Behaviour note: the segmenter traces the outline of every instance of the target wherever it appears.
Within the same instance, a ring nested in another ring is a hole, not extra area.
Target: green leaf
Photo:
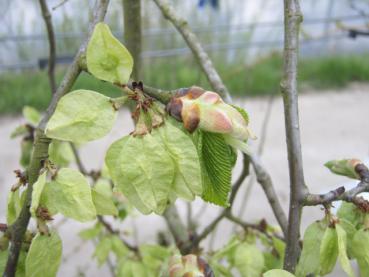
[[[64,167],[68,166],[71,162],[75,160],[73,151],[71,146],[69,142],[67,142],[56,140],[52,140],[52,142],[50,143],[48,152],[50,161],[59,167]]]
[[[88,71],[97,78],[103,80],[113,83],[123,84],[127,83],[131,74],[133,66],[133,58],[129,52],[112,34],[108,26],[103,23],[98,23],[95,28],[87,48],[87,54],[86,58]]]
[[[56,276],[61,261],[62,253],[62,243],[60,238],[58,234],[54,231],[47,235],[42,235],[38,233],[33,239],[26,259],[26,277],[51,276]]]
[[[352,224],[355,228],[359,228],[363,225],[364,215],[357,206],[351,203],[345,202],[343,201],[337,213],[337,215],[340,220],[344,219]]]
[[[103,194],[93,188],[92,191],[92,199],[96,209],[96,213],[99,215],[112,215],[116,216],[118,215],[118,211],[111,197],[107,197]]]
[[[348,276],[353,277],[355,277],[355,275],[352,268],[349,260],[347,254],[347,238],[345,230],[339,225],[341,224],[336,224],[336,230],[338,242],[338,259],[341,265],[342,269],[346,272]]]
[[[321,243],[320,250],[320,275],[325,275],[330,273],[333,269],[336,263],[338,254],[338,242],[336,229],[330,227],[325,230],[325,232]]]
[[[96,257],[99,266],[101,266],[107,259],[111,250],[112,250],[112,241],[110,236],[106,237],[105,237],[100,240],[95,249],[93,256]]]
[[[242,276],[253,277],[259,277],[263,271],[264,265],[264,257],[261,251],[254,245],[247,242],[244,242],[238,246],[234,254],[234,266],[241,272]]]
[[[111,237],[111,248],[113,252],[114,252],[117,257],[118,258],[122,258],[126,256],[129,252],[129,251],[123,242],[117,235]]]
[[[116,189],[124,194],[128,199],[132,205],[136,207],[139,211],[145,214],[153,212],[160,214],[163,213],[168,204],[175,171],[174,165],[172,160],[161,144],[154,136],[148,134],[141,137],[127,136],[113,143],[108,150],[105,160]]]
[[[117,277],[136,277],[140,276],[145,277],[153,276],[147,271],[143,263],[140,262],[127,259],[121,259],[118,264],[117,271]]]
[[[46,183],[46,181],[47,171],[46,171],[40,175],[37,180],[34,184],[33,187],[32,196],[32,200],[31,204],[30,211],[33,217],[36,217],[36,211],[39,206],[39,204],[42,192]]]
[[[93,220],[96,218],[96,210],[92,200],[91,190],[86,178],[81,173],[76,170],[68,168],[63,168],[58,171],[55,179],[49,183],[46,184],[41,199],[42,205],[48,208],[52,215],[55,211],[59,212],[65,216],[76,220],[82,222]]]
[[[341,227],[345,230],[347,239],[347,253],[350,259],[353,255],[352,241],[354,236],[356,232],[356,228],[348,221],[345,219],[340,219],[339,223]]]
[[[198,144],[199,153],[201,161],[203,188],[203,193],[202,198],[206,201],[222,206],[228,206],[228,194],[231,188],[231,180],[232,158],[229,146],[225,142],[224,137],[220,134],[211,133],[201,131]]]
[[[22,277],[27,276],[26,273],[26,262],[27,252],[23,250],[21,250],[18,260],[18,262],[16,270],[16,277]]]
[[[159,274],[158,273],[163,263],[164,263],[168,260],[171,255],[171,254],[168,248],[163,247],[159,245],[140,245],[139,249],[141,254],[143,263],[145,264],[146,268],[149,268],[157,274],[154,275],[159,276]]]
[[[8,256],[8,250],[4,250],[6,251],[0,251],[0,272],[4,272]]]
[[[229,106],[231,106],[237,110],[242,116],[248,125],[249,121],[249,116],[247,112],[242,108],[238,106],[230,104],[232,105]]]
[[[293,277],[296,276],[287,271],[279,269],[273,269],[268,271],[263,274],[263,277]]]
[[[29,106],[24,106],[22,112],[24,117],[28,123],[34,126],[37,126],[41,118],[41,116],[39,112],[34,108]]]
[[[196,148],[191,139],[187,134],[178,128],[177,128],[167,119],[165,125],[152,131],[152,135],[157,138],[161,143],[169,155],[175,167],[175,174],[173,182],[173,188],[177,196],[190,201],[194,199],[195,195],[201,195],[202,191],[201,174],[199,157]]]
[[[369,276],[369,264],[367,260],[358,258],[357,261],[359,267],[360,275],[362,277],[364,277]]]
[[[296,276],[300,277],[304,277],[308,275],[316,275],[319,273],[320,263],[320,249],[322,240],[325,233],[326,225],[325,221],[316,221],[308,226],[304,233],[303,242],[303,246],[301,256],[298,264],[296,270]]]
[[[102,231],[102,227],[100,223],[98,223],[93,226],[93,227],[86,229],[83,230],[79,232],[79,236],[84,240],[89,240],[97,237],[101,232]]]
[[[324,164],[332,173],[345,176],[349,178],[356,179],[360,180],[360,176],[358,174],[355,170],[355,165],[361,161],[354,159],[344,159],[342,160],[331,160]]]
[[[7,224],[10,225],[14,223],[20,212],[21,208],[21,201],[19,195],[19,189],[15,191],[10,191],[8,195],[7,208]]]
[[[17,126],[16,129],[14,129],[11,133],[10,138],[13,139],[19,136],[24,136],[28,134],[29,134],[30,131],[28,127],[26,126],[28,125],[19,125],[21,126]]]
[[[88,90],[76,90],[62,97],[58,103],[55,111],[48,123],[46,127],[46,135],[51,138],[81,143],[98,139],[109,133],[115,121],[117,114],[116,110],[113,107],[110,98],[96,92]]]
[[[368,264],[369,266],[369,230],[364,228],[357,231],[356,232],[352,240],[352,253],[355,258],[359,261],[360,260],[364,263]]]

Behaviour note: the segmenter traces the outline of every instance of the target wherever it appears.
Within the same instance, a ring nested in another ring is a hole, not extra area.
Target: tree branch
[[[37,129],[30,164],[28,170],[28,177],[29,184],[27,189],[25,202],[18,217],[12,226],[10,226],[11,240],[10,250],[3,277],[11,277],[15,276],[16,268],[24,234],[27,228],[30,218],[30,213],[29,209],[31,202],[33,185],[37,180],[43,162],[48,156],[48,147],[51,141],[50,139],[45,136],[44,129],[49,119],[53,113],[60,98],[69,91],[81,71],[80,62],[82,56],[84,55],[86,47],[95,25],[104,19],[109,1],[107,0],[98,1],[92,21],[89,27],[89,36],[81,46],[73,62],[69,67],[60,85],[54,94],[52,99]]]
[[[344,187],[340,187],[325,194],[310,194],[312,193],[307,194],[303,202],[304,205],[307,206],[326,205],[332,202],[342,200],[347,202],[351,202],[359,206],[364,204],[362,198],[356,196],[363,192],[369,192],[369,171],[367,167],[363,164],[359,164],[354,168],[361,178],[361,182],[359,182],[357,186],[346,192]]]
[[[226,88],[219,75],[215,69],[213,64],[211,60],[199,41],[196,35],[190,29],[186,20],[179,16],[176,11],[170,3],[166,0],[154,0],[154,1],[161,11],[164,17],[171,22],[180,33],[196,58],[201,68],[205,74],[210,84],[215,91],[220,94],[225,101],[231,103],[231,98],[227,88]]]
[[[256,174],[257,180],[263,189],[266,196],[272,208],[274,214],[280,226],[285,237],[287,237],[287,228],[288,224],[286,216],[280,203],[277,195],[274,189],[272,181],[270,176],[266,170],[262,166],[257,156],[255,155],[251,155],[250,159]]]
[[[294,272],[300,251],[299,243],[300,233],[300,226],[302,207],[301,202],[304,196],[306,189],[304,181],[301,147],[299,126],[298,105],[297,78],[298,57],[299,27],[302,20],[302,16],[299,5],[298,0],[284,0],[284,19],[285,23],[284,36],[284,76],[281,85],[281,91],[283,95],[287,147],[288,153],[289,172],[290,178],[290,202],[289,213],[288,232],[284,268],[290,272]]]
[[[48,74],[49,82],[52,94],[54,94],[56,90],[55,69],[56,49],[55,36],[52,22],[51,15],[46,2],[45,0],[39,0],[39,1],[41,8],[43,18],[46,26],[48,38],[49,46],[48,72]]]
[[[132,78],[137,81],[142,79],[141,73],[142,73],[142,61],[141,57],[142,45],[141,15],[141,0],[123,0],[124,25],[124,41],[125,45],[131,54],[134,61],[134,65],[132,73]]]

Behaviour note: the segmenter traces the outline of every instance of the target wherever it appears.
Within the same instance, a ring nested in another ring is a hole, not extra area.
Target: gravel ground
[[[355,157],[369,162],[369,128],[367,121],[369,117],[369,84],[363,85],[354,84],[349,87],[340,91],[308,92],[300,96],[300,105],[301,129],[303,158],[306,182],[312,192],[317,193],[326,192],[340,185],[351,186],[355,185],[346,178],[330,174],[323,164],[328,160],[347,157]],[[288,208],[289,183],[287,161],[282,100],[278,98],[273,101],[264,144],[262,158],[263,163],[270,173],[279,197],[286,212]],[[94,247],[92,243],[82,243],[76,233],[87,225],[81,224],[71,220],[61,223],[59,229],[63,240],[64,252],[64,260],[58,276],[76,276],[79,272],[89,276],[101,276],[110,272],[106,265],[99,269],[91,258]],[[15,127],[23,122],[21,117],[1,117],[0,122],[0,222],[5,221],[6,196],[10,187],[15,181],[12,171],[18,168],[19,146],[19,141],[10,139],[9,134]],[[99,168],[104,160],[104,154],[111,142],[130,132],[132,125],[128,112],[122,111],[112,132],[106,137],[82,147],[81,156],[87,168]],[[136,239],[128,235],[127,240],[145,242],[155,242],[155,231],[165,229],[165,224],[162,218],[156,215],[142,216],[137,214],[135,218],[124,223],[118,227],[128,233],[137,230]],[[249,191],[247,204],[242,209],[242,218],[251,222],[264,217],[271,225],[276,223],[271,210],[262,191],[258,185],[252,183]],[[251,127],[259,138],[251,147],[256,150],[260,141],[263,120],[268,109],[268,100],[264,98],[254,99],[237,99],[236,102],[248,110],[251,118]],[[204,226],[216,216],[219,210],[216,206],[210,205],[203,211],[204,206],[202,200],[196,200],[193,204],[193,212],[202,211],[198,218],[200,226]],[[219,226],[213,245],[216,249],[225,243],[235,228],[225,219]],[[323,213],[319,207],[304,208],[302,230],[311,222],[322,217]],[[234,211],[238,213],[245,198],[245,189],[250,186],[250,181],[246,181],[236,201]],[[186,205],[180,201],[178,205],[181,214],[185,219],[186,211]],[[241,166],[239,160],[234,171],[234,178],[237,178]],[[339,269],[330,276],[344,276]],[[209,247],[209,240],[204,240],[203,247]],[[63,218],[56,218],[55,225],[61,222]]]

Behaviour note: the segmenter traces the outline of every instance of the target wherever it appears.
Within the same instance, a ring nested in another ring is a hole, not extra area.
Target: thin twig
[[[80,48],[74,59],[73,63],[69,66],[62,82],[54,94],[52,99],[35,133],[36,133],[31,160],[28,170],[28,179],[29,183],[26,194],[26,198],[18,217],[10,228],[11,236],[11,242],[8,259],[6,265],[3,277],[11,277],[15,276],[18,259],[22,244],[22,241],[30,219],[30,213],[29,209],[32,198],[32,193],[33,185],[38,178],[40,169],[41,169],[43,160],[47,159],[48,155],[48,147],[51,141],[50,139],[46,137],[43,130],[54,111],[58,102],[62,96],[69,92],[71,88],[81,71],[80,62],[82,56],[84,55],[86,47],[95,25],[104,19],[108,5],[109,0],[99,0],[94,10],[95,12],[89,27],[89,35]]]
[[[83,175],[89,175],[89,174],[86,169],[84,165],[83,164],[81,159],[77,148],[74,143],[70,142],[70,145],[75,158],[76,163],[79,170]]]
[[[101,215],[97,216],[98,220],[105,228],[109,233],[114,235],[118,235],[120,239],[127,248],[132,251],[138,253],[139,251],[138,247],[136,246],[131,245],[131,244],[119,236],[120,234],[121,233],[117,230],[114,230],[112,226],[101,216],[99,216]]]
[[[301,147],[299,124],[298,107],[297,77],[298,57],[299,33],[299,27],[302,20],[302,16],[298,0],[284,0],[284,19],[285,23],[284,36],[284,75],[281,84],[281,91],[283,96],[285,120],[286,137],[288,154],[288,158],[290,182],[290,203],[289,210],[288,233],[286,240],[287,241],[285,254],[284,267],[287,271],[294,272],[300,253],[299,241],[300,235],[300,228],[302,208],[301,202],[306,192],[306,188],[304,180]]]
[[[56,90],[55,69],[56,50],[56,46],[54,30],[53,27],[51,14],[45,0],[39,0],[39,1],[41,8],[43,19],[44,19],[47,31],[49,46],[48,70],[48,74],[49,82],[51,90],[51,93],[54,94]]]
[[[181,17],[173,7],[167,0],[154,0],[154,1],[161,11],[165,18],[169,20],[175,27],[180,33],[196,58],[200,66],[207,78],[212,87],[215,91],[221,95],[226,102],[231,102],[231,98],[227,88],[225,86],[219,75],[215,69],[213,64],[211,60],[196,36],[190,29],[186,20]]]
[[[57,9],[62,6],[70,0],[62,0],[62,1],[53,7],[52,8],[53,11]]]

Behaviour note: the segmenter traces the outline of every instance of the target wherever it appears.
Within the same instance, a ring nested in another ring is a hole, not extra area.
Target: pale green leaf
[[[93,188],[92,191],[92,198],[96,209],[96,213],[99,215],[112,215],[116,216],[118,215],[118,211],[111,197],[108,197]]]
[[[16,129],[13,130],[10,135],[10,138],[14,139],[15,138],[19,136],[24,136],[28,134],[29,134],[30,131],[28,127],[26,126],[28,125],[19,125],[21,126],[17,126]]]
[[[21,208],[21,201],[19,195],[19,189],[15,191],[10,191],[8,195],[7,206],[7,224],[10,225],[15,221],[20,212]]]
[[[108,150],[105,160],[116,189],[124,194],[135,207],[141,212],[145,214],[153,212],[160,214],[164,211],[168,204],[170,193],[175,171],[174,165],[172,160],[161,144],[150,133],[142,137],[135,137],[131,136],[125,137],[113,143]]]
[[[355,275],[352,268],[349,260],[347,254],[347,238],[345,230],[339,225],[341,224],[336,224],[336,230],[338,242],[338,259],[340,263],[342,268],[346,273],[349,277],[355,277]]]
[[[59,167],[64,167],[68,166],[71,162],[75,160],[73,151],[69,142],[67,142],[56,140],[52,140],[52,142],[50,143],[48,152],[50,161]]]
[[[99,266],[101,266],[107,259],[111,250],[112,250],[112,241],[110,236],[106,237],[105,237],[100,240],[95,249],[93,256],[96,257]]]
[[[234,108],[240,113],[248,125],[249,121],[249,117],[248,113],[244,109],[240,107],[235,105],[230,105]]]
[[[99,178],[96,182],[94,186],[94,190],[95,190],[106,197],[110,198],[113,197],[113,193],[112,188],[111,181],[107,179]]]
[[[118,112],[113,107],[109,98],[97,92],[86,90],[76,90],[62,97],[58,103],[55,111],[48,123],[46,127],[46,135],[51,138],[80,143],[98,139],[106,135],[111,129],[115,121]]]
[[[360,211],[360,209],[355,205],[351,203],[345,202],[343,201],[340,207],[337,212],[337,215],[340,220],[344,219],[351,223],[355,228],[359,228],[362,226],[364,218],[364,213]]]
[[[121,259],[118,264],[117,271],[117,277],[145,277],[149,277],[153,276],[147,271],[143,263],[140,262],[127,259]]]
[[[56,276],[61,261],[62,253],[62,243],[60,238],[58,234],[54,231],[47,235],[42,235],[38,233],[33,239],[26,259],[26,277],[52,276]]]
[[[27,276],[26,273],[26,262],[27,252],[25,250],[21,250],[18,260],[16,271],[16,273],[15,277],[23,277]]]
[[[46,171],[40,175],[35,183],[34,182],[32,193],[32,200],[30,210],[31,214],[35,217],[36,215],[36,211],[39,206],[39,204],[42,192],[46,183],[47,171]]]
[[[355,258],[360,258],[365,259],[369,264],[369,229],[363,228],[361,229],[356,231],[352,241],[353,245],[353,254]]]
[[[242,276],[253,277],[259,277],[263,271],[264,265],[264,258],[262,252],[254,245],[247,242],[244,242],[238,246],[234,254],[234,266],[238,269]]]
[[[202,198],[206,201],[222,206],[228,206],[228,194],[231,188],[231,181],[232,159],[231,152],[222,135],[208,132],[201,132],[198,145],[201,162],[203,187],[203,193]]]
[[[296,271],[296,276],[300,277],[304,277],[310,274],[315,275],[319,273],[320,263],[320,250],[321,242],[325,232],[326,227],[326,223],[323,221],[316,221],[308,226],[304,233],[303,242],[303,246],[301,255]]]
[[[263,277],[293,277],[296,276],[287,271],[280,269],[273,269],[268,271],[263,274]]]
[[[202,189],[200,163],[197,150],[190,137],[183,131],[176,127],[168,119],[165,124],[165,125],[152,131],[152,135],[155,137],[159,136],[159,142],[161,142],[167,152],[170,156],[175,166],[175,176],[173,182],[173,188],[177,196],[189,200],[193,200],[196,195],[201,195]]]
[[[143,263],[145,264],[146,268],[149,268],[155,272],[158,273],[159,270],[163,263],[167,262],[167,261],[171,255],[170,250],[167,248],[163,247],[159,245],[140,245],[139,249],[141,254]]]
[[[67,217],[83,222],[94,220],[96,217],[96,210],[92,200],[91,189],[86,178],[81,173],[76,170],[68,168],[63,168],[58,171],[55,179],[49,183],[46,184],[41,200],[42,205],[48,208],[48,209],[52,215],[56,211]]]
[[[338,254],[338,244],[337,233],[335,228],[328,227],[325,231],[324,236],[323,236],[320,248],[320,274],[323,275],[329,274],[333,269],[336,263]]]
[[[4,271],[6,264],[8,256],[8,250],[1,251],[0,249],[0,271],[1,273],[4,272]]]
[[[34,108],[29,106],[24,106],[22,111],[23,115],[23,116],[29,124],[34,125],[32,126],[37,126],[41,118],[41,116],[39,112]]]
[[[125,84],[127,83],[131,74],[133,66],[133,59],[128,50],[115,38],[106,24],[102,23],[98,23],[95,28],[87,48],[87,54],[86,58],[88,71],[97,78],[103,80],[108,81],[112,83]]]
[[[84,240],[89,240],[95,238],[101,233],[102,229],[102,227],[100,223],[98,223],[93,226],[93,227],[86,229],[83,230],[78,233],[80,237]]]
[[[353,246],[352,241],[355,234],[357,230],[356,229],[350,222],[345,219],[340,219],[339,222],[340,226],[345,230],[347,239],[347,253],[350,259],[353,255]]]
[[[118,257],[116,258],[121,258],[126,257],[129,252],[128,248],[126,246],[120,238],[120,237],[116,235],[111,237],[111,249],[115,254]]]

